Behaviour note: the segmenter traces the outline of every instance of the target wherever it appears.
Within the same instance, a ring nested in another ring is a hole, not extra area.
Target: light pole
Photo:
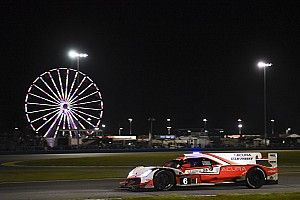
[[[242,125],[242,120],[240,119],[237,120],[238,122],[239,134],[241,138],[241,130],[243,126]]]
[[[87,118],[87,120],[89,123],[90,130],[92,128],[90,123],[91,123],[92,118],[91,120],[91,118]]]
[[[128,119],[129,123],[129,134],[132,135],[132,125],[131,124],[133,120],[134,119],[130,118]]]
[[[85,53],[78,53],[78,52],[74,50],[70,50],[68,54],[71,59],[75,59],[76,57],[77,63],[77,73],[79,73],[79,69],[80,65],[79,62],[80,58],[85,58],[89,55]],[[76,134],[77,140],[77,148],[79,148],[79,131],[77,130]],[[79,117],[78,119],[78,127],[77,129],[80,129],[79,122]],[[79,77],[77,80],[77,85],[79,85]]]
[[[153,130],[153,121],[155,121],[155,119],[151,117],[149,118],[148,119],[148,120],[150,123],[149,137],[148,140],[149,138],[149,143],[148,144],[151,149],[152,146],[152,136],[153,132],[152,134]]]
[[[207,132],[206,128],[207,122],[208,121],[205,117],[203,120],[204,124],[204,132]]]
[[[90,124],[92,119],[88,117],[87,120],[89,123],[88,127],[89,125],[87,133],[89,134],[94,132],[90,129],[94,128],[90,126],[92,125]]]
[[[168,135],[170,135],[171,125],[170,126],[171,119],[169,118],[167,118],[167,125]]]
[[[263,68],[264,82],[264,137],[265,145],[267,145],[267,141],[266,143],[267,137],[267,113],[266,92],[266,68],[272,66],[272,63],[266,63],[261,61],[256,65],[260,68]]]
[[[102,134],[102,138],[104,135],[104,129],[107,127],[105,126],[107,125],[103,124],[101,125],[102,129],[102,132],[101,130]]]
[[[240,138],[241,136],[241,130],[243,126],[242,124],[238,124],[239,132]]]
[[[70,58],[75,59],[76,57],[77,63],[77,70],[79,73],[79,62],[80,58],[84,58],[88,57],[88,54],[84,53],[79,53],[74,50],[70,50],[68,54]]]
[[[119,136],[121,136],[121,132],[123,129],[121,126],[119,129]]]
[[[271,128],[272,130],[271,131],[273,137],[274,135],[274,124],[275,120],[273,119],[269,120],[271,121]]]

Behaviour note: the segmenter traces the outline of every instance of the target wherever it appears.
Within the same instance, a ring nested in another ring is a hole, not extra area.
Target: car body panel
[[[209,185],[224,183],[237,183],[245,181],[247,172],[253,168],[260,168],[264,173],[266,183],[278,183],[277,153],[268,153],[268,158],[262,158],[262,153],[243,153],[238,152],[236,153],[199,153],[185,154],[172,161],[171,161],[164,166],[152,166],[148,167],[140,166],[133,169],[129,174],[126,180],[120,183],[121,187],[132,189],[135,188],[155,188],[153,179],[155,175],[159,170],[165,170],[170,171],[174,174],[176,182],[175,186],[186,186]],[[140,179],[134,184],[129,184],[131,180],[135,180]],[[260,161],[264,162],[268,165],[259,164]]]

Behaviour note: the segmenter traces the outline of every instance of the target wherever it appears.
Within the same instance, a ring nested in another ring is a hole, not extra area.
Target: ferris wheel
[[[64,135],[66,131],[71,136],[75,129],[91,129],[99,126],[103,112],[103,103],[100,91],[94,82],[88,76],[81,72],[73,69],[65,68],[57,68],[44,73],[35,79],[29,88],[25,100],[25,110],[27,119],[35,133],[43,134],[44,137],[51,138],[56,137],[60,130]]]

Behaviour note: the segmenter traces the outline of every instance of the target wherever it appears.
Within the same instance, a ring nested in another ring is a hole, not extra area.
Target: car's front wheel
[[[263,170],[260,168],[256,167],[249,170],[246,175],[246,184],[248,188],[255,189],[262,187],[265,183],[265,174]]]
[[[175,178],[174,174],[170,171],[166,170],[158,170],[154,175],[153,181],[154,185],[154,188],[159,191],[165,190],[163,191],[170,190],[175,184]]]

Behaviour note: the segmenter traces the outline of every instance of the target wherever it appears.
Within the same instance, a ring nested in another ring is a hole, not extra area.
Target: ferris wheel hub
[[[60,110],[64,113],[70,109],[70,103],[66,101],[61,101],[60,106]]]

